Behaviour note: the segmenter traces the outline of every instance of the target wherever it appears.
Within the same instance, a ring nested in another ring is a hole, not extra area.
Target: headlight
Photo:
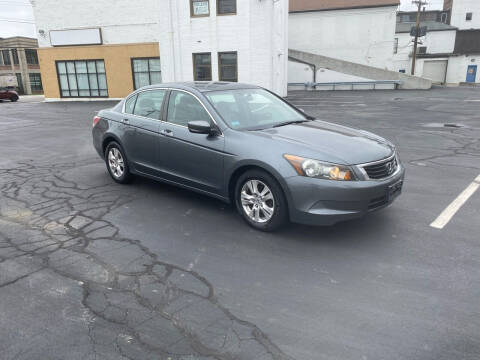
[[[326,163],[315,160],[292,155],[285,154],[284,157],[295,169],[299,175],[308,177],[332,180],[345,181],[351,181],[356,179],[353,172],[348,166]]]

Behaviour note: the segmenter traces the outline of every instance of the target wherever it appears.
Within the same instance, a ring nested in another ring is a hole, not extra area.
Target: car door
[[[167,141],[164,137],[159,136],[160,123],[164,100],[167,93],[167,89],[153,89],[140,92],[127,99],[123,116],[124,135],[123,138],[124,149],[131,165],[137,172],[157,176],[161,173],[161,166],[158,156],[158,149],[161,144],[162,140]]]
[[[0,88],[0,99],[5,99],[9,96],[8,95],[7,89],[3,88]]]
[[[214,123],[213,119],[196,96],[184,91],[172,90],[169,97],[165,127],[161,132],[169,141],[167,147],[161,151],[169,178],[176,182],[218,195],[222,192],[224,176],[223,172],[224,162],[224,150],[225,140],[223,135],[193,134],[188,129],[188,121],[202,120]]]

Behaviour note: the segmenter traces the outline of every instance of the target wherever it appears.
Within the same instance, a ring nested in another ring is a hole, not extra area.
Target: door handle
[[[127,123],[125,124],[129,123],[129,119],[128,118],[124,118],[123,121],[123,123]]]
[[[160,133],[161,134],[165,136],[173,136],[173,132],[172,131],[168,129],[163,129],[165,130],[161,130]]]

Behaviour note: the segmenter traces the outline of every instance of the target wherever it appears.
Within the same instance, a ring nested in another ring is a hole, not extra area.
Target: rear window
[[[136,100],[137,99],[137,95],[134,95],[127,99],[125,103],[125,113],[132,114],[133,114],[134,109]]]

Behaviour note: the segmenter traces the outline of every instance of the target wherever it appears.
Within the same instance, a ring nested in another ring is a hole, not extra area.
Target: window
[[[2,50],[3,60],[4,65],[11,65],[11,61],[10,54],[9,50]]]
[[[419,47],[417,53],[420,54],[426,54],[427,52],[427,47],[423,46],[421,47]]]
[[[441,22],[443,23],[447,23],[447,13],[442,13],[441,16]]]
[[[134,95],[132,96],[126,100],[125,105],[125,113],[132,114],[133,114],[134,109],[137,98],[137,95]]]
[[[183,126],[188,126],[188,122],[191,121],[203,120],[210,123],[211,121],[210,116],[204,108],[195,97],[187,93],[178,91],[172,91],[170,97],[168,108],[167,122]]]
[[[209,0],[190,0],[190,7],[191,17],[196,17],[209,16]]]
[[[29,73],[29,76],[31,88],[32,91],[42,91],[43,89],[42,84],[41,77],[40,73]]]
[[[57,61],[57,71],[61,94],[62,97],[108,97],[108,93],[107,86],[104,60],[79,60],[77,61]]]
[[[12,49],[11,52],[12,52],[12,56],[14,65],[19,65],[19,60],[18,53],[17,49]]]
[[[269,128],[282,123],[292,121],[302,121],[306,120],[305,116],[278,97],[263,89],[240,89],[236,90],[232,90],[214,91],[206,92],[205,95],[218,112],[229,127],[240,130],[253,129],[262,129]]]
[[[237,59],[237,52],[224,52],[222,53],[218,53],[219,79],[221,81],[238,82]]]
[[[166,90],[151,90],[145,91],[139,93],[137,97],[137,101],[135,102],[133,114],[140,116],[159,120],[161,117],[161,113],[163,101],[165,96]]]
[[[471,21],[473,17],[473,13],[472,12],[468,12],[467,14],[466,12],[466,21]]]
[[[217,15],[223,15],[236,14],[236,0],[217,0]]]
[[[195,81],[212,81],[211,57],[211,53],[199,53],[197,54],[193,54],[194,76]]]
[[[160,58],[132,58],[132,68],[134,83],[134,88],[135,90],[147,85],[162,83],[161,75]]]
[[[406,73],[406,70],[404,69],[400,69],[399,72],[402,73]]]
[[[393,51],[395,55],[396,53],[397,55],[398,51],[399,38],[395,38],[394,41],[394,47]]]
[[[27,64],[36,65],[38,65],[39,64],[37,52],[35,49],[26,49],[25,52]]]

